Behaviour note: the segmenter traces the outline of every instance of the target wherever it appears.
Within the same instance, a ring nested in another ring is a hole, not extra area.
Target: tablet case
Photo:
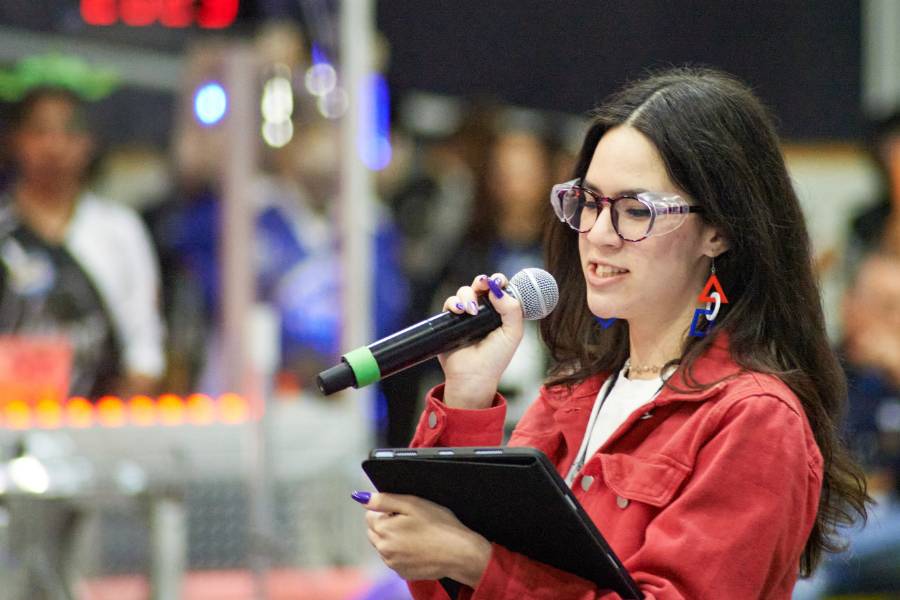
[[[489,540],[516,552],[595,582],[600,588],[614,591],[625,599],[642,599],[643,595],[546,456],[537,449],[521,447],[483,447],[479,448],[410,448],[373,450],[362,466],[375,487],[382,492],[415,495],[449,508],[461,522]],[[447,580],[441,580],[453,599],[458,585],[448,587]]]

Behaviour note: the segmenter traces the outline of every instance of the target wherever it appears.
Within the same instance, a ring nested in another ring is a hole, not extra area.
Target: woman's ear
[[[710,226],[706,226],[703,236],[703,254],[712,258],[719,256],[730,248],[730,244],[728,240],[717,228]]]

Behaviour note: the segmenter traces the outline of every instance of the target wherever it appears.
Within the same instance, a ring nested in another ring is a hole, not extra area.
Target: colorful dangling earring
[[[693,337],[704,337],[712,328],[718,315],[722,304],[727,304],[728,300],[720,283],[716,275],[715,258],[713,258],[711,265],[711,273],[705,285],[703,290],[698,297],[699,302],[706,302],[706,308],[696,308],[692,321],[689,335]],[[707,324],[705,330],[698,330],[699,320],[700,316],[706,316]]]

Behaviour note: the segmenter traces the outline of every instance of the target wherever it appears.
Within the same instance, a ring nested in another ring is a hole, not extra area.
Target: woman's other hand
[[[474,344],[438,356],[445,375],[444,403],[451,407],[474,409],[490,407],[502,374],[508,365],[523,336],[523,315],[520,303],[502,289],[508,284],[504,274],[496,273],[491,276],[481,275],[475,278],[471,286],[464,286],[444,302],[444,309],[459,314],[477,314],[478,300],[485,295],[501,317],[502,325]]]
[[[428,580],[448,577],[470,587],[475,587],[487,566],[491,555],[491,545],[485,538],[466,527],[448,509],[426,500],[407,495],[355,492],[352,498],[365,505],[369,540],[387,566],[407,580]]]

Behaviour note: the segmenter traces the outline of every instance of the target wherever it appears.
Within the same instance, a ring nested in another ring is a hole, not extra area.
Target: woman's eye
[[[630,218],[642,219],[649,218],[651,214],[650,210],[645,208],[630,208],[626,210],[626,215]]]

